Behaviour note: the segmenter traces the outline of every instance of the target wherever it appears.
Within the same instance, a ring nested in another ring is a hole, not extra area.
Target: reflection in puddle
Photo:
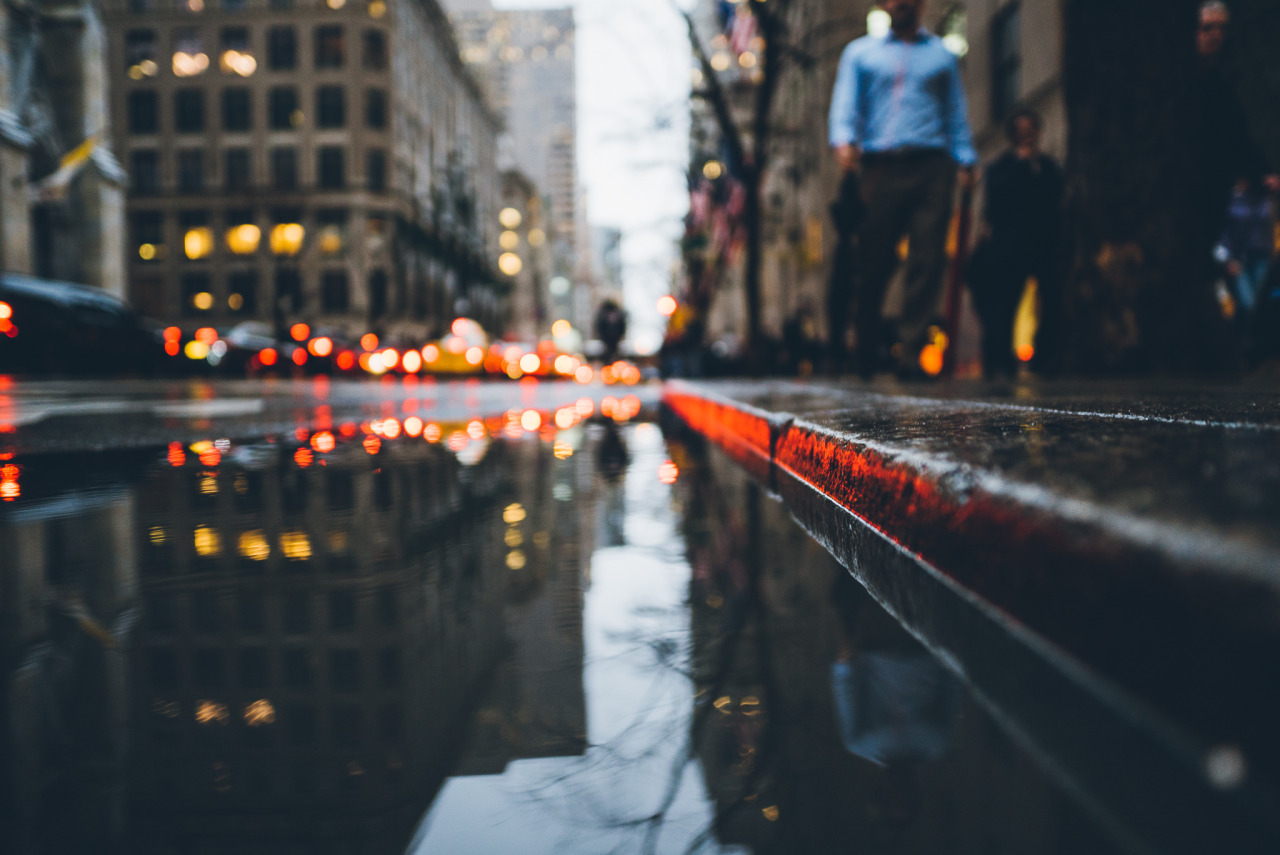
[[[770,499],[730,462],[691,439],[666,440],[655,425],[619,423],[634,416],[629,403],[613,401],[613,420],[595,421],[586,406],[441,425],[401,414],[248,444],[215,440],[160,449],[146,458],[59,465],[14,460],[22,494],[0,518],[0,647],[7,729],[0,758],[0,840],[14,852],[372,853],[499,852],[1103,851],[1088,828],[951,679]]]

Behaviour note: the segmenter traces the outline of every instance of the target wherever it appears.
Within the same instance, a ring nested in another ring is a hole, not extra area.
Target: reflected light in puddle
[[[520,570],[524,568],[527,562],[525,554],[520,550],[513,550],[506,556],[506,563],[508,568],[512,570]]]
[[[332,433],[328,431],[322,431],[311,438],[311,445],[314,450],[321,453],[328,453],[333,451],[336,447],[336,439]]]
[[[310,559],[312,555],[312,548],[307,534],[299,529],[280,533],[280,544],[282,552],[288,560],[300,561]]]
[[[367,453],[374,455],[378,454],[381,448],[381,440],[375,436],[367,436],[363,442],[363,446]]]
[[[295,451],[294,457],[295,463],[301,468],[307,468],[311,466],[314,461],[314,455],[310,449],[306,448],[300,448]]]
[[[567,429],[572,427],[576,422],[578,417],[576,408],[566,407],[556,410],[555,417],[555,422],[556,426],[562,429]]]
[[[527,514],[523,506],[517,502],[509,505],[504,509],[503,516],[504,522],[510,525],[518,524],[526,519]]]
[[[246,706],[243,715],[245,723],[251,727],[257,727],[274,724],[276,720],[276,712],[274,707],[267,699],[259,699]]]
[[[199,526],[194,530],[193,537],[194,544],[197,554],[203,557],[217,556],[221,551],[221,541],[218,531],[206,526]]]
[[[409,437],[416,438],[423,434],[424,424],[422,420],[416,416],[411,416],[404,421],[404,433]]]
[[[472,439],[479,440],[485,438],[486,434],[486,429],[482,421],[476,419],[469,422],[467,428],[467,435]]]
[[[197,723],[205,725],[216,723],[227,723],[230,717],[226,705],[210,700],[199,700],[196,705],[195,714],[195,719]]]
[[[242,532],[239,537],[238,551],[241,556],[254,561],[263,561],[269,558],[271,550],[269,543],[264,533],[260,530]]]
[[[423,431],[423,436],[426,441],[430,443],[436,443],[441,439],[442,433],[441,427],[438,424],[432,423],[426,426]]]

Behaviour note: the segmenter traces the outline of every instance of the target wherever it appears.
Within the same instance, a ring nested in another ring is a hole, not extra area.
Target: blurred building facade
[[[579,209],[576,140],[576,98],[575,17],[571,8],[495,11],[487,0],[444,0],[458,33],[463,60],[482,84],[505,129],[500,148],[499,164],[505,169],[517,168],[530,178],[545,198],[544,214],[552,262],[552,278],[548,298],[550,313],[563,318],[572,312],[575,300],[572,287],[566,289],[560,280],[571,281],[582,268],[582,249],[588,237],[583,232],[585,219]]]
[[[113,153],[108,97],[107,38],[97,4],[45,0],[41,2],[8,3],[0,7],[0,270],[31,274],[98,286],[120,297],[125,295],[126,272],[123,254],[124,174]]]
[[[250,319],[270,323],[278,331],[299,320],[351,339],[372,330],[385,337],[420,338],[443,330],[457,314],[469,314],[491,329],[505,323],[507,281],[497,270],[497,120],[461,61],[449,22],[435,0],[330,0],[326,3],[282,0],[234,0],[208,6],[201,0],[164,4],[154,0],[109,0],[104,4],[110,37],[109,68],[118,147],[130,176],[126,251],[132,300],[145,312],[186,326],[222,325]]]
[[[552,276],[552,250],[547,244],[547,228],[544,205],[536,184],[522,172],[512,169],[502,172],[502,208],[499,218],[503,231],[499,238],[502,254],[499,258],[499,266],[506,272],[512,271],[511,318],[506,330],[515,339],[526,342],[536,342],[540,332],[548,326],[548,286]]]

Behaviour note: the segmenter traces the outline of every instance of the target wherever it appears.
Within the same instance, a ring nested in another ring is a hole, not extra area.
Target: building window
[[[992,22],[992,117],[994,122],[1001,122],[1019,103],[1021,85],[1020,72],[1021,68],[1020,43],[1020,6],[1016,2],[997,13]]]
[[[237,271],[230,274],[228,280],[228,296],[227,305],[232,314],[251,316],[256,313],[257,305],[256,299],[257,291],[257,274],[252,271]]]
[[[255,254],[259,248],[262,236],[261,229],[256,225],[253,210],[249,208],[233,208],[226,212],[226,229],[225,238],[227,249],[236,255],[246,256]]]
[[[131,165],[132,188],[135,195],[149,195],[158,192],[160,183],[159,166],[159,153],[155,150],[140,150],[132,152]]]
[[[315,67],[320,69],[329,68],[342,68],[344,61],[344,32],[342,26],[327,25],[318,27],[315,31]]]
[[[177,152],[178,182],[178,190],[185,193],[201,192],[204,188],[204,162],[203,151],[199,149],[188,149]]]
[[[197,89],[181,89],[174,92],[175,116],[175,130],[180,133],[200,133],[205,130],[204,103],[204,92]]]
[[[349,288],[348,275],[345,270],[333,270],[323,272],[321,286],[322,309],[325,314],[339,314],[346,313],[349,308]],[[354,624],[354,612],[351,619]]]
[[[348,214],[347,209],[322,209],[317,212],[317,217],[319,229],[318,243],[321,254],[329,256],[340,254],[346,246]]]
[[[296,148],[290,147],[278,147],[271,150],[272,185],[276,190],[295,190],[298,185],[298,152]]]
[[[296,68],[297,62],[297,36],[294,27],[278,26],[269,29],[267,35],[268,67],[273,70],[288,70]]]
[[[318,128],[339,128],[345,125],[345,89],[341,86],[321,86],[316,91],[316,119]]]
[[[220,38],[220,67],[223,73],[247,77],[252,76],[257,68],[257,63],[250,50],[248,29],[244,27],[229,27],[221,29]]]
[[[145,14],[154,11],[155,7],[154,0],[128,0],[128,4],[129,12],[133,14]]]
[[[371,150],[366,153],[366,188],[372,192],[384,192],[386,188],[386,157],[385,152],[378,150]]]
[[[127,31],[125,35],[125,68],[131,79],[138,80],[158,74],[159,45],[155,31],[150,29],[137,29]]]
[[[178,77],[192,77],[200,75],[208,69],[209,57],[205,52],[202,34],[197,28],[185,27],[174,30],[174,53],[171,61],[173,73]]]
[[[344,150],[340,147],[320,147],[318,151],[318,185],[324,189],[341,189],[345,187],[345,163]]]
[[[245,9],[246,5],[246,0],[221,0],[221,6],[224,11],[241,11]]]
[[[299,97],[297,89],[292,87],[276,87],[269,90],[269,117],[270,127],[274,130],[291,130],[301,124],[301,112],[299,108]]]
[[[213,233],[208,224],[208,214],[204,211],[184,211],[179,214],[179,230],[182,240],[182,252],[187,259],[196,260],[207,258],[212,254],[214,247]]]
[[[386,37],[382,31],[369,29],[363,32],[363,64],[366,69],[373,70],[385,70],[388,66],[388,55]]]
[[[250,130],[252,125],[252,111],[250,91],[248,88],[237,87],[225,89],[222,94],[223,130],[234,132]]]
[[[251,169],[251,154],[249,148],[235,148],[226,150],[224,154],[224,181],[225,189],[229,192],[238,192],[248,190],[252,182]]]
[[[133,219],[134,244],[137,249],[137,256],[144,261],[153,261],[161,259],[165,253],[165,247],[163,231],[163,216],[161,212],[155,211],[134,212]]]
[[[128,125],[131,133],[142,134],[151,134],[158,132],[158,95],[155,91],[147,90],[137,90],[128,93]]]
[[[278,10],[285,10],[292,9],[294,6],[293,0],[270,0],[269,5],[271,9]]]
[[[300,273],[297,270],[277,267],[275,275],[275,293],[276,305],[281,311],[293,313],[302,312],[304,304]]]
[[[388,280],[386,272],[379,269],[372,272],[369,278],[369,316],[371,321],[375,321],[385,316],[387,312]]]
[[[209,275],[205,273],[189,273],[181,276],[181,286],[183,298],[183,313],[188,316],[202,316],[209,312],[214,303]]]
[[[369,89],[366,93],[366,126],[373,129],[383,129],[387,126],[388,116],[386,91],[381,89]]]

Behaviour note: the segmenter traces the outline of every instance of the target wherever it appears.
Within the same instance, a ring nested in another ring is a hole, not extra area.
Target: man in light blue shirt
[[[896,249],[903,235],[909,238],[904,303],[899,330],[904,347],[897,365],[899,376],[921,376],[918,360],[941,296],[946,261],[945,244],[958,174],[962,186],[972,187],[975,157],[958,63],[937,37],[920,27],[924,0],[885,0],[880,4],[890,16],[893,26],[888,36],[868,36],[850,43],[841,58],[830,111],[830,142],[844,171],[860,171],[867,211],[859,237],[861,275],[856,287],[857,368],[868,379],[879,365],[881,312],[884,296],[897,265]]]

